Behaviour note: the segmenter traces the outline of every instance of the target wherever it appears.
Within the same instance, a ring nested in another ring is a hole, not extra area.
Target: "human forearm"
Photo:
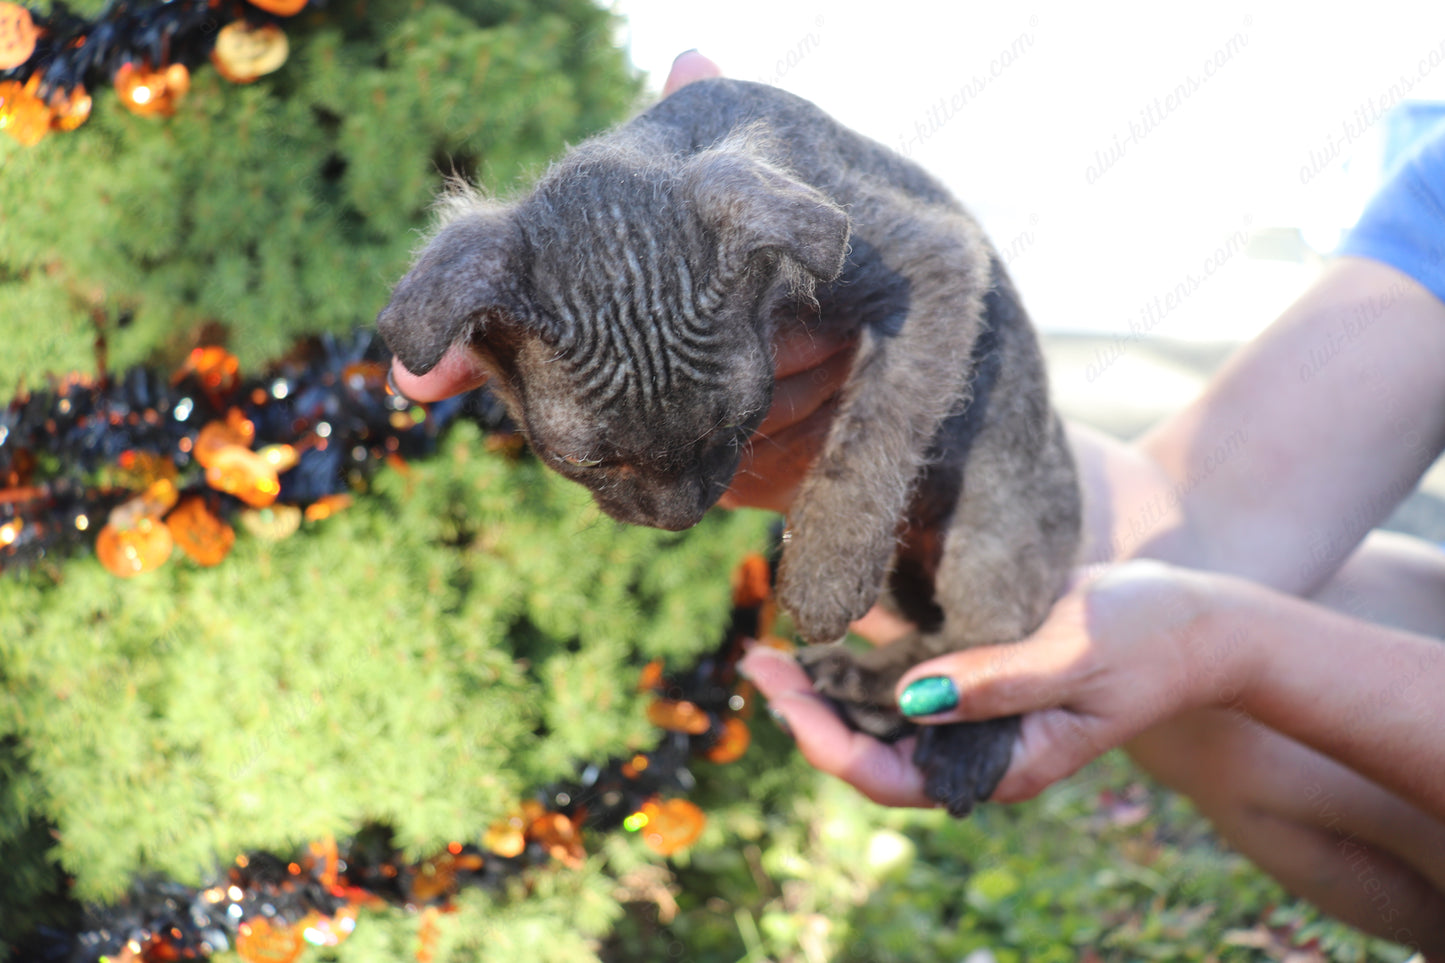
[[[1200,576],[1211,601],[1201,612],[1194,677],[1198,682],[1197,701],[1239,711],[1266,726],[1295,739],[1379,782],[1439,818],[1445,818],[1445,704],[1438,696],[1445,688],[1445,643],[1416,634],[1385,628],[1238,579],[1220,576]]]
[[[1411,491],[1445,439],[1445,305],[1401,273],[1372,261],[1345,259],[1333,264],[1273,327],[1232,360],[1198,400],[1141,439],[1139,448],[1155,473],[1152,496],[1120,499],[1112,524],[1118,557],[1155,557],[1186,566],[1240,574],[1295,594],[1313,590],[1334,571],[1361,538]]]

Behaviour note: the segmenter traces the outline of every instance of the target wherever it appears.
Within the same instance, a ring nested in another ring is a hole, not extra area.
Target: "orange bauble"
[[[248,963],[293,963],[300,957],[306,946],[301,927],[275,924],[265,917],[257,917],[242,923],[238,929],[235,945],[236,953]]]
[[[704,754],[709,761],[723,764],[733,762],[744,754],[750,744],[750,731],[746,723],[740,718],[733,716],[724,721],[722,734],[718,739]]]
[[[166,517],[165,523],[175,542],[185,553],[202,566],[213,566],[220,563],[229,553],[235,541],[235,533],[231,526],[208,509],[203,497],[193,496],[186,499]]]
[[[9,70],[24,64],[33,55],[39,33],[28,10],[15,2],[0,3],[0,70]]]
[[[666,700],[658,699],[649,705],[647,711],[648,718],[653,724],[669,731],[681,732],[696,735],[706,733],[711,727],[711,721],[706,712],[692,702],[681,700]]]
[[[141,115],[161,114],[167,116],[172,115],[179,101],[189,89],[190,81],[189,72],[183,64],[171,64],[161,69],[152,69],[142,64],[125,63],[117,71],[113,79],[113,84],[123,105],[134,113]]]
[[[106,569],[119,577],[131,577],[159,567],[169,558],[174,545],[172,535],[166,526],[154,518],[147,517],[139,520],[132,528],[121,528],[108,524],[98,533],[95,549],[97,556]]]
[[[0,82],[0,130],[5,132],[25,146],[34,146],[50,131],[52,117],[50,108],[35,95],[40,74],[35,74],[23,85],[16,81]]]
[[[288,58],[289,48],[285,33],[274,24],[255,26],[238,19],[219,31],[211,56],[211,61],[219,73],[229,81],[240,84],[249,83],[280,68]]]
[[[645,825],[641,829],[644,841],[651,849],[663,856],[670,856],[688,847],[699,838],[706,824],[706,817],[699,807],[687,800],[674,798],[665,801],[649,800],[639,810],[646,819]]]
[[[254,6],[276,15],[286,17],[292,16],[300,12],[306,5],[307,0],[251,0]]]
[[[266,508],[274,503],[281,489],[275,466],[260,454],[234,444],[221,448],[211,455],[211,462],[206,471],[206,481],[212,488],[235,496],[253,508]]]

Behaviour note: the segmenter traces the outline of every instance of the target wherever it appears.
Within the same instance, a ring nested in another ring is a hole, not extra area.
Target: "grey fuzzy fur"
[[[998,257],[964,208],[925,171],[791,95],[760,84],[711,79],[689,85],[630,122],[567,152],[525,196],[502,203],[456,187],[441,200],[439,224],[378,319],[383,336],[409,371],[426,373],[454,342],[466,342],[485,361],[493,386],[547,464],[590,488],[603,510],[623,521],[672,529],[688,528],[726,491],[746,445],[772,402],[774,337],[783,325],[833,325],[859,329],[860,345],[826,442],[792,506],[779,578],[780,599],[809,643],[833,642],[880,597],[923,627],[909,638],[856,658],[844,646],[814,645],[802,654],[819,690],[836,699],[855,725],[887,739],[905,734],[891,692],[901,672],[925,658],[965,646],[1018,640],[1038,626],[1066,582],[1079,538],[1080,500],[1072,461],[1052,410],[1036,338]],[[916,755],[935,797],[959,814],[990,794],[1006,767],[1017,721],[981,726],[924,727]]]

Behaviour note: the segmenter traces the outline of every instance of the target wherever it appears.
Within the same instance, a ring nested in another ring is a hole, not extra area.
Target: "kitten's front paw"
[[[800,636],[809,643],[833,642],[845,636],[851,622],[865,615],[879,597],[890,553],[888,545],[876,560],[870,560],[868,551],[853,543],[826,535],[808,535],[800,528],[789,533],[779,570],[778,599],[783,608],[788,611]]]
[[[1012,716],[1000,719],[918,727],[918,737],[913,760],[925,777],[925,790],[929,797],[947,808],[954,817],[967,817],[976,803],[987,800],[993,793],[1008,768],[1021,723],[1020,717]]]

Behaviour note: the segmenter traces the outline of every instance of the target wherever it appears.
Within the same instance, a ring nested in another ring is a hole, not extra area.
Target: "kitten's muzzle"
[[[595,500],[606,513],[619,521],[672,531],[681,531],[695,526],[728,488],[740,461],[741,449],[733,444],[714,445],[700,453],[697,463],[678,473],[645,473],[634,469],[618,470],[607,484],[593,489]]]

